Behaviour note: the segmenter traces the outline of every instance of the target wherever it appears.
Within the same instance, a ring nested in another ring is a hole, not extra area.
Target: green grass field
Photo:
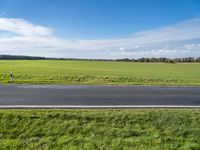
[[[11,83],[23,84],[21,83],[36,84],[82,84],[111,85],[115,84],[116,85],[193,85],[200,86],[200,64],[194,63],[186,64],[176,64],[154,63],[142,63],[120,62],[112,62],[90,61],[68,61],[46,60],[37,60],[33,61],[29,60],[0,60],[0,83],[10,83],[9,78],[9,72],[13,70],[14,76],[14,81]]]
[[[93,149],[97,150],[110,149],[110,150],[114,149],[118,150],[123,149],[150,150],[172,150],[176,149],[187,150],[200,150],[200,111],[196,110],[148,110],[36,110],[0,110],[0,149],[56,149],[60,150],[71,149],[75,150],[78,149]]]

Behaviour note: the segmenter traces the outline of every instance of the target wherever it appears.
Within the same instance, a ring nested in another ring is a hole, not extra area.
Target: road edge
[[[0,109],[135,109],[142,108],[140,109],[151,108],[183,108],[200,109],[200,106],[186,105],[0,105]]]

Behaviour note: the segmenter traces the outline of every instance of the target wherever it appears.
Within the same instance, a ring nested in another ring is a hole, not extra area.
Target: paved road
[[[123,105],[171,105],[200,106],[200,87],[170,87],[148,86],[65,86],[35,85],[0,85],[0,106],[11,105],[47,105],[90,105],[88,106],[95,105],[101,106],[104,105],[112,105],[116,106]]]

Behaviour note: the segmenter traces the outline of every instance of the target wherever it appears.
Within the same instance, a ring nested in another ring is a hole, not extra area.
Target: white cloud
[[[51,29],[41,26],[37,25],[35,25],[22,19],[10,18],[0,18],[0,30],[2,30],[12,32],[20,35],[29,36],[46,36],[50,35],[52,31],[51,30]]]
[[[188,45],[184,45],[184,48],[191,51],[193,50],[197,50],[200,51],[200,44],[186,44]]]
[[[0,30],[12,33],[15,33],[11,36],[0,36],[0,53],[12,54],[35,55],[43,56],[68,57],[93,58],[119,58],[128,57],[132,58],[145,57],[171,57],[194,56],[200,56],[200,18],[193,19],[184,21],[173,25],[152,30],[140,32],[134,34],[130,37],[126,38],[93,40],[89,40],[79,39],[75,40],[63,39],[56,37],[53,34],[52,29],[31,23],[22,19],[12,18],[0,18]]]

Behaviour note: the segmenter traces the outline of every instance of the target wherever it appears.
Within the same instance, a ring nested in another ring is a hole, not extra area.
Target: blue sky
[[[200,56],[200,0],[55,0],[0,0],[0,53],[5,54],[32,55],[52,57],[94,58],[123,58],[127,57],[131,58],[150,57],[184,57],[191,56],[196,57]]]

